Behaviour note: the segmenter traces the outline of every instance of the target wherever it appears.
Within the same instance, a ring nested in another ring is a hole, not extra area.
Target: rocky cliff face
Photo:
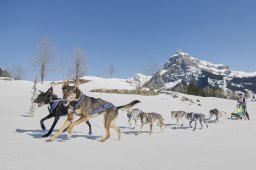
[[[222,64],[215,64],[202,60],[197,59],[191,56],[186,53],[179,51],[177,51],[174,55],[170,57],[160,70],[146,83],[146,87],[160,89],[172,89],[178,86],[184,86],[190,83],[195,83],[198,87],[202,87],[202,88],[210,86],[211,87],[217,87],[222,88],[225,90],[229,89],[232,90],[236,90],[243,91],[247,89],[251,91],[256,92],[256,73],[250,73],[233,71],[229,67]]]

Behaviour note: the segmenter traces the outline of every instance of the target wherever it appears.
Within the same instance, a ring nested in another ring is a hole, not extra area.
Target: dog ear
[[[78,89],[79,89],[80,82],[78,81],[80,80],[76,80],[75,83],[75,88]]]
[[[47,93],[49,93],[53,94],[53,87],[51,86],[47,91]]]
[[[66,80],[65,79],[62,83],[62,87],[68,86],[68,81]]]

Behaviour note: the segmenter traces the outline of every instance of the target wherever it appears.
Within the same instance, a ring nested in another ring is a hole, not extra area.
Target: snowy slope
[[[184,120],[184,127],[175,130],[170,127],[176,122],[170,118],[170,110],[179,110],[199,112],[207,114],[209,110],[216,107],[228,113],[234,112],[236,101],[213,98],[205,98],[178,94],[178,98],[174,98],[170,95],[147,96],[125,95],[97,93],[88,92],[92,89],[97,88],[113,87],[116,88],[134,88],[121,79],[105,79],[90,77],[91,81],[86,84],[82,84],[80,87],[84,93],[90,96],[102,98],[111,102],[117,106],[125,104],[135,99],[139,99],[142,102],[136,106],[145,111],[154,111],[163,114],[167,127],[162,134],[158,126],[153,127],[154,132],[150,137],[147,132],[150,129],[146,126],[143,134],[136,136],[134,134],[137,130],[131,130],[127,128],[127,120],[126,113],[119,111],[119,117],[117,123],[122,131],[122,139],[118,142],[116,133],[111,130],[111,137],[104,144],[97,141],[100,137],[105,134],[102,122],[102,117],[95,118],[91,120],[93,132],[92,136],[87,135],[88,129],[87,124],[81,124],[74,128],[74,132],[72,137],[68,138],[65,132],[54,142],[48,143],[40,136],[45,133],[41,128],[39,123],[40,119],[47,115],[47,107],[45,106],[36,110],[35,118],[26,117],[28,109],[30,105],[31,89],[34,83],[25,81],[0,81],[1,106],[0,111],[0,170],[31,170],[60,169],[64,170],[77,169],[118,170],[126,170],[157,169],[161,170],[178,169],[191,170],[242,169],[251,170],[255,169],[256,145],[256,135],[255,108],[256,103],[248,103],[248,107],[251,118],[251,121],[236,121],[227,119],[224,123],[209,123],[209,129],[205,127],[201,130],[192,131],[188,126],[188,122]],[[196,103],[182,102],[181,99],[184,96],[195,101],[199,99],[202,106],[198,106]],[[45,91],[50,86],[46,83],[43,85],[38,84],[38,89]],[[54,86],[55,93],[61,96],[61,85]],[[65,120],[63,116],[56,126],[56,129],[60,127]],[[44,123],[48,129],[53,121],[52,120],[49,120]]]

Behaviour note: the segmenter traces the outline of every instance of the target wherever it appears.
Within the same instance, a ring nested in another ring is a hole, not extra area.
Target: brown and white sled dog
[[[182,123],[181,126],[182,128],[183,124],[183,119],[187,117],[187,113],[183,111],[171,111],[171,115],[172,119],[176,119],[175,129],[180,122]]]
[[[73,86],[69,86],[68,82],[64,81],[62,87],[63,97],[64,101],[64,105],[65,105],[69,106],[67,119],[59,130],[58,130],[56,134],[55,134],[46,140],[48,141],[52,141],[56,139],[67,127],[68,129],[68,135],[72,137],[72,131],[74,127],[75,126],[83,122],[85,122],[90,118],[94,118],[100,115],[104,115],[104,124],[106,132],[105,136],[99,141],[103,142],[106,140],[110,137],[110,128],[113,128],[118,134],[119,139],[121,138],[121,134],[120,129],[116,126],[115,121],[118,115],[118,110],[124,108],[130,108],[134,105],[141,102],[140,101],[136,100],[135,100],[126,105],[117,107],[115,106],[111,103],[106,101],[99,98],[98,99],[84,95],[79,88],[77,84]],[[80,116],[79,120],[74,121],[74,114],[76,114]]]
[[[164,122],[164,120],[161,114],[155,113],[154,112],[150,113],[144,113],[144,112],[140,114],[141,124],[140,131],[135,135],[141,134],[143,127],[145,124],[149,124],[150,128],[150,132],[149,135],[151,135],[153,127],[153,123],[155,122],[159,125],[157,126],[160,126],[162,133],[163,131],[162,127],[164,126],[165,128],[166,126]]]

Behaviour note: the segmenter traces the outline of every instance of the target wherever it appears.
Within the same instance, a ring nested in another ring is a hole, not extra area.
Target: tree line
[[[185,86],[179,86],[173,89],[174,91],[187,94],[199,96],[208,97],[228,98],[233,98],[232,94],[225,94],[224,90],[223,89],[218,87],[214,87],[208,86],[203,88],[198,86],[193,82]]]
[[[45,78],[48,74],[49,72],[53,71],[56,71],[56,69],[54,70],[53,67],[55,68],[58,67],[58,70],[63,74],[63,78],[70,79],[78,80],[81,77],[86,75],[87,70],[85,54],[83,49],[81,48],[75,48],[72,57],[71,56],[72,61],[70,63],[70,58],[68,59],[62,56],[62,60],[58,61],[57,65],[53,63],[54,59],[54,49],[52,44],[49,40],[48,38],[43,38],[40,42],[38,46],[36,54],[33,59],[33,64],[34,66],[37,70],[37,75],[42,83],[44,82]],[[8,73],[10,74],[12,78],[16,80],[20,80],[23,79],[26,74],[27,73],[25,68],[18,64],[16,64],[11,67],[7,68]],[[111,64],[107,70],[107,74],[109,75],[109,78],[113,78],[112,77],[115,72],[115,67]]]

